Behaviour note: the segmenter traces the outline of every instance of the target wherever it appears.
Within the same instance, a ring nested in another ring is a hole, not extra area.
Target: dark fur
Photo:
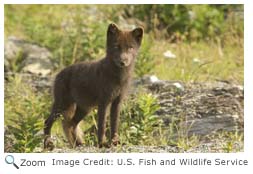
[[[140,46],[143,35],[143,28],[137,28],[132,31],[122,31],[114,24],[110,24],[107,33],[107,44],[106,57],[96,62],[85,62],[72,65],[62,70],[56,77],[54,85],[54,102],[52,108],[51,114],[45,122],[45,127],[44,132],[45,136],[44,147],[51,149],[54,147],[50,137],[51,133],[51,128],[55,120],[61,115],[63,115],[63,127],[66,135],[72,147],[82,144],[82,136],[78,130],[78,123],[96,106],[98,106],[98,139],[99,147],[105,146],[105,136],[106,114],[110,112],[111,138],[111,143],[115,145],[118,144],[118,130],[120,106],[122,100],[127,92],[133,71],[135,59]]]

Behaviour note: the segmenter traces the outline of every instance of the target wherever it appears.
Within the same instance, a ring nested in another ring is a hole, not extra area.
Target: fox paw
[[[111,143],[113,146],[117,146],[117,145],[121,144],[119,140],[119,138],[118,134],[115,134],[113,138],[111,139]]]
[[[55,147],[53,141],[51,137],[46,137],[44,140],[44,149],[52,151],[54,148]]]
[[[113,139],[111,143],[113,146],[116,146],[121,144],[119,140],[117,139]]]
[[[100,148],[104,148],[102,147],[109,148],[112,146],[108,143],[101,143],[97,146]]]

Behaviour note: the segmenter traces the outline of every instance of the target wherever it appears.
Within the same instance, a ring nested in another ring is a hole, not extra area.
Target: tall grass
[[[218,44],[214,42],[204,42],[204,41],[188,43],[181,42],[176,44],[170,44],[165,41],[156,41],[152,49],[156,54],[154,55],[155,59],[156,65],[154,72],[158,77],[162,79],[173,80],[180,80],[184,82],[194,82],[219,81],[227,81],[238,84],[243,84],[244,78],[244,61],[243,40],[238,39],[236,45],[232,44],[225,44],[223,47]],[[169,59],[164,57],[163,54],[167,49],[174,53],[177,57],[174,59]]]

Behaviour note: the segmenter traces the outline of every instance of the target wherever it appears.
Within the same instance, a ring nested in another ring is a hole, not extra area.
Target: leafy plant
[[[5,122],[6,128],[5,141],[9,141],[10,147],[8,151],[13,152],[32,152],[36,147],[40,147],[42,140],[42,132],[44,124],[44,117],[49,115],[49,106],[48,95],[40,93],[36,93],[29,85],[23,82],[20,77],[10,78],[9,82],[5,84],[5,102],[4,100],[5,108]]]
[[[9,132],[14,135],[13,136],[13,140],[14,138],[12,150],[15,152],[33,152],[33,150],[41,144],[42,140],[42,134],[40,134],[40,131],[43,130],[44,123],[42,118],[38,118],[34,116],[26,116],[20,114],[22,113],[15,113],[20,117],[13,119],[9,119],[10,123],[7,127]]]
[[[124,143],[135,144],[133,145],[141,144],[146,145],[155,143],[153,142],[152,141],[154,136],[159,133],[161,124],[162,124],[162,120],[156,114],[156,112],[159,108],[159,106],[156,99],[153,95],[144,93],[143,94],[139,94],[136,99],[131,102],[126,105],[121,114],[123,118],[120,120],[122,120],[121,125],[122,126],[121,131],[123,135],[121,133],[121,139],[122,139]]]

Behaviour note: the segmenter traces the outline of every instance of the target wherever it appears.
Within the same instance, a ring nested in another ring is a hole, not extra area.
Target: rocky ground
[[[221,130],[230,131],[236,131],[243,130],[244,121],[244,108],[243,104],[244,100],[244,91],[243,86],[231,84],[227,82],[198,83],[190,83],[186,84],[178,82],[164,81],[159,80],[155,82],[144,82],[143,85],[158,97],[161,108],[158,112],[158,115],[160,115],[164,118],[165,124],[169,124],[172,118],[178,117],[183,125],[183,126],[190,127],[188,131],[189,135],[207,135],[213,132]]]
[[[239,141],[235,143],[233,148],[232,151],[228,151],[225,146],[224,142],[220,139],[219,142],[215,141],[212,141],[208,143],[205,142],[197,146],[187,149],[187,150],[173,146],[124,146],[108,148],[102,148],[100,149],[96,147],[78,147],[74,149],[72,148],[56,148],[52,151],[44,151],[40,148],[39,148],[34,152],[38,152],[63,153],[114,153],[214,153],[239,152],[243,152],[243,142]]]

